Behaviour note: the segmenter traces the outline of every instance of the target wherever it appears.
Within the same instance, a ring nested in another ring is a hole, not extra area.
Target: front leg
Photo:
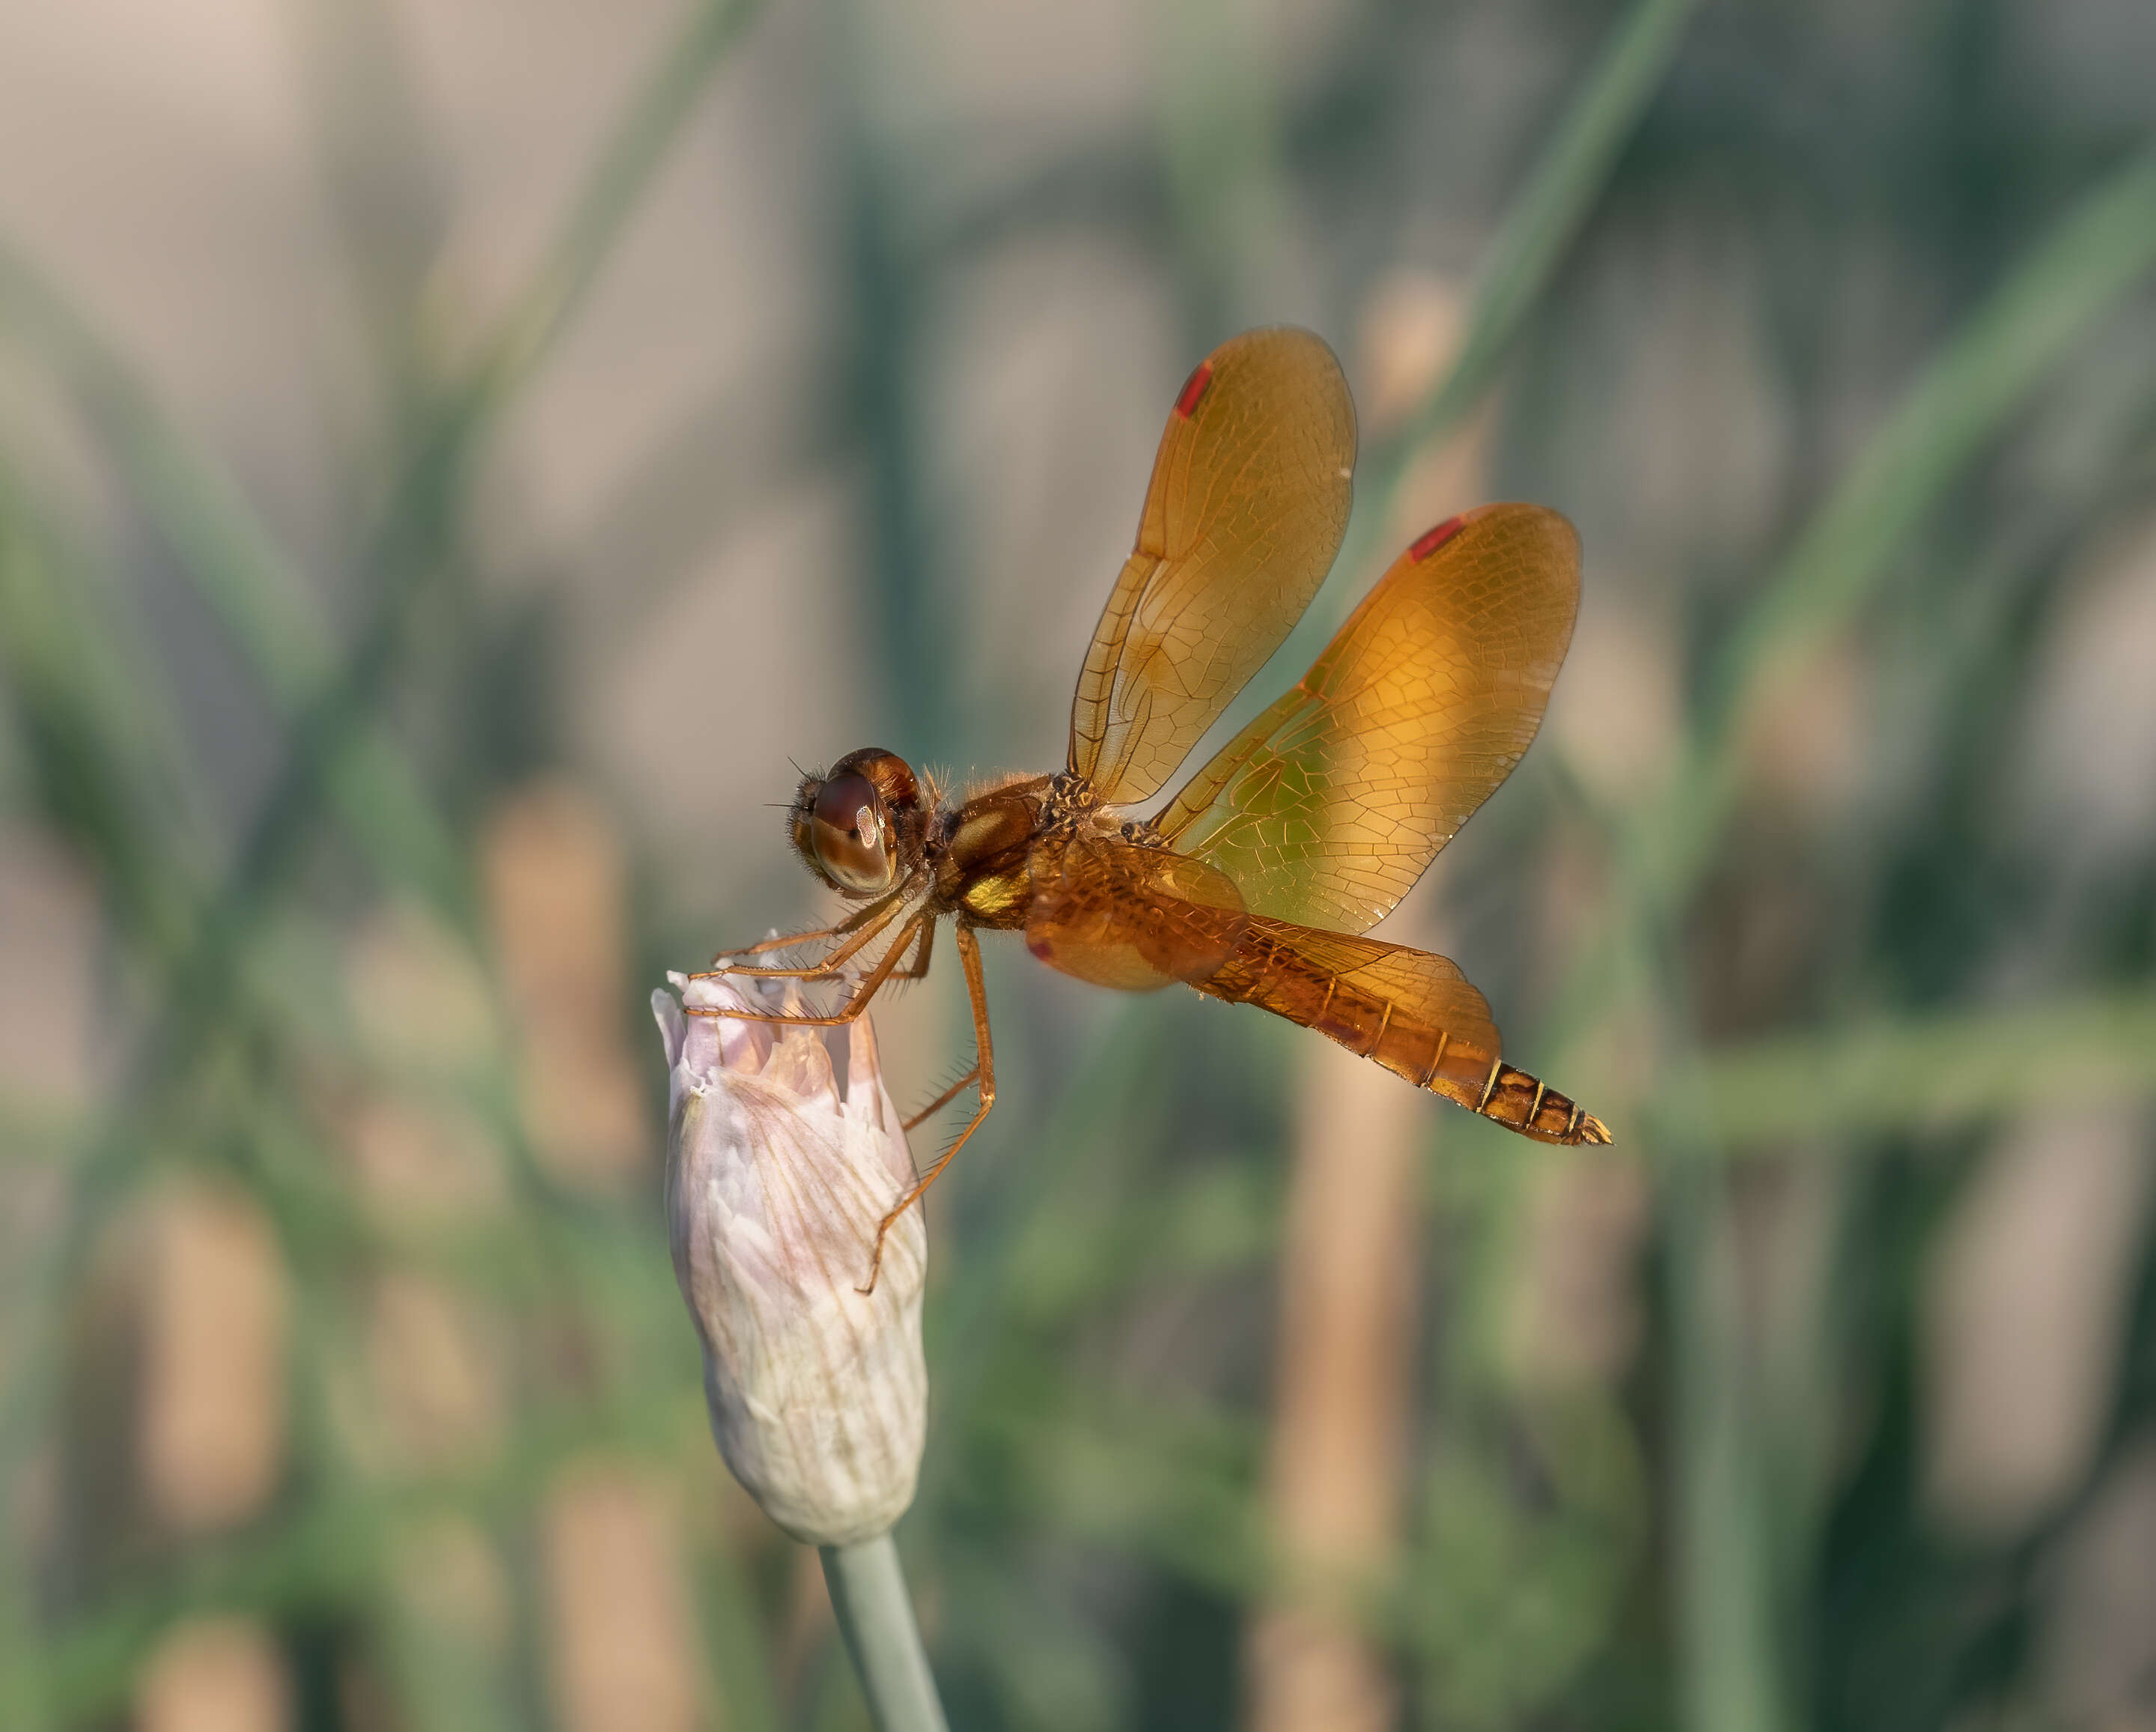
[[[911,962],[895,975],[896,979],[911,980],[925,978],[928,972],[932,940],[937,923],[930,919],[923,923],[915,955]]]
[[[739,975],[755,978],[814,979],[830,974],[867,944],[897,912],[914,881],[907,880],[832,928],[776,936],[742,949],[717,953],[708,969],[688,976],[692,979]],[[853,933],[850,942],[839,943],[818,964],[806,969],[738,966],[734,958],[788,950],[820,940],[844,938]]]
[[[966,1127],[879,1222],[868,1283],[858,1291],[872,1293],[878,1277],[886,1236],[893,1223],[925,1193],[985,1119],[996,1099],[991,1037],[978,939],[971,927],[960,922],[955,937],[968,988],[977,1038],[976,1070],[937,1102],[938,1107],[954,1096],[966,1082],[978,1080],[978,1097],[976,1110]]]
[[[839,1011],[827,1015],[708,1005],[682,1005],[685,1015],[803,1027],[844,1026],[858,1018],[896,969],[898,959],[914,938],[914,924],[928,917],[918,914],[900,931],[881,962],[860,984]],[[709,974],[689,978],[712,978]]]
[[[901,1122],[902,1132],[909,1133],[942,1108],[974,1082],[979,1075],[980,1067],[978,1062],[942,1092],[929,1104]]]

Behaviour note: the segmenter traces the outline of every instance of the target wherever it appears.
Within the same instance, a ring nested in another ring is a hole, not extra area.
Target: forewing
[[[1362,933],[1391,910],[1462,824],[1518,763],[1537,732],[1573,630],[1578,589],[1578,538],[1565,518],[1539,506],[1483,506],[1422,536],[1383,577],[1303,679],[1201,770],[1153,821],[1171,845],[1227,873],[1253,912],[1310,926]]]
[[[1101,614],[1074,696],[1069,764],[1109,804],[1146,799],[1158,791],[1222,709],[1280,645],[1314,595],[1336,555],[1348,521],[1356,441],[1352,401],[1337,360],[1323,341],[1306,331],[1282,327],[1248,331],[1221,346],[1191,375],[1167,421],[1132,552]]]
[[[1241,900],[1232,881],[1207,865],[1159,849],[1133,845],[1097,835],[1082,835],[1046,841],[1034,850],[1026,941],[1034,955],[1059,970],[1097,984],[1127,990],[1152,990],[1178,981],[1196,984],[1218,970],[1233,954],[1245,924]]]

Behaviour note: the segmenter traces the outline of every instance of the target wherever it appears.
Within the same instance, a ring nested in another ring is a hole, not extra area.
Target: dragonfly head
[[[827,774],[803,776],[789,813],[789,835],[795,848],[812,872],[843,895],[863,899],[887,891],[920,860],[924,845],[926,813],[917,779],[906,761],[887,750],[871,748],[855,751],[836,763]]]

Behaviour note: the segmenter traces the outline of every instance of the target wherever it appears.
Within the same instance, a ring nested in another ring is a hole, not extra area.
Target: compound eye
[[[826,781],[816,795],[809,821],[810,842],[819,862],[834,881],[843,888],[865,892],[883,888],[890,883],[895,870],[895,851],[883,822],[880,801],[870,781],[857,773],[847,773]]]

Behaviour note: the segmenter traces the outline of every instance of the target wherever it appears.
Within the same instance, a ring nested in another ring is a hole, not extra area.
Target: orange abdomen
[[[1442,957],[1353,935],[1324,933],[1252,915],[1230,960],[1195,989],[1228,1002],[1252,1004],[1318,1033],[1414,1083],[1535,1140],[1562,1144],[1607,1144],[1607,1128],[1567,1097],[1502,1061],[1486,1005],[1455,966]]]

